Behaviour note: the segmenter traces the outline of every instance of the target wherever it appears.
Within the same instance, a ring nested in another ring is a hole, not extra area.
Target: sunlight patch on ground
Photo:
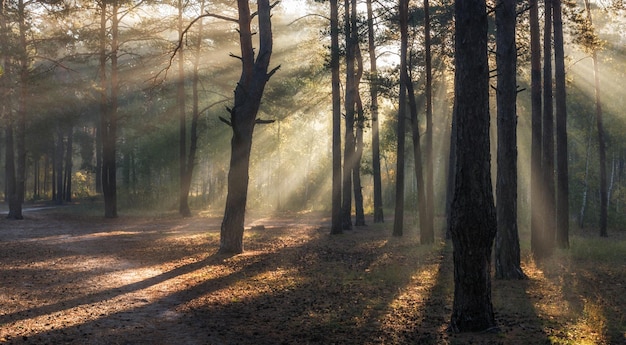
[[[55,300],[55,296],[62,296],[68,287],[55,287],[54,290],[30,285],[27,292],[18,297],[34,302],[23,308],[9,312],[5,311],[0,314],[0,318],[15,321],[4,323],[0,331],[0,340],[13,339],[20,337],[28,337],[50,330],[51,320],[61,320],[64,328],[74,327],[130,312],[143,308],[147,310],[165,300],[182,286],[191,288],[205,282],[207,276],[218,279],[232,272],[221,266],[202,266],[189,272],[184,271],[186,265],[201,261],[189,259],[193,261],[182,265],[179,261],[167,263],[166,267],[175,267],[168,271],[163,271],[157,267],[164,266],[135,267],[106,273],[75,283],[84,287],[66,296],[60,300]],[[34,291],[41,291],[46,294],[35,299],[30,295]],[[3,306],[10,296],[0,295]],[[160,312],[165,317],[172,317],[166,312]],[[98,259],[97,264],[102,265],[102,261]],[[158,316],[153,320],[158,323]],[[180,274],[175,271],[181,269]],[[17,295],[10,298],[15,299]]]
[[[598,304],[584,296],[575,296],[582,301],[582,314],[576,310],[580,307],[572,304],[572,295],[576,291],[577,280],[565,281],[563,274],[559,271],[555,276],[546,274],[545,270],[550,268],[541,269],[532,261],[522,267],[531,280],[527,293],[532,300],[538,317],[543,320],[544,331],[553,344],[608,344],[605,334],[606,330],[606,320],[603,309]],[[543,263],[548,266],[557,265],[564,271],[563,265],[555,262]],[[541,296],[538,299],[532,296]]]

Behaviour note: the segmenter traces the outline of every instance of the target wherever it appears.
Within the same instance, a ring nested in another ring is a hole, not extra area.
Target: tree
[[[552,54],[552,0],[545,0],[544,38],[543,43],[544,60],[543,67],[543,97],[542,150],[543,196],[545,202],[543,209],[545,214],[543,219],[544,224],[542,240],[544,248],[542,255],[550,256],[555,243],[556,213],[555,187],[554,170],[554,127],[553,104]]]
[[[189,208],[188,199],[191,180],[191,171],[188,171],[187,142],[186,107],[185,76],[185,56],[184,44],[180,44],[177,51],[178,59],[178,78],[176,83],[177,95],[176,100],[178,108],[179,126],[179,212],[181,216],[186,217],[192,216]],[[183,40],[183,14],[185,7],[182,0],[178,0],[177,5],[178,14],[177,19],[177,25],[178,35],[181,41]]]
[[[268,72],[273,45],[271,18],[271,10],[275,4],[270,6],[269,0],[258,0],[255,16],[250,12],[250,5],[248,0],[238,0],[238,19],[229,19],[238,23],[241,52],[242,73],[235,89],[234,107],[230,110],[230,123],[233,134],[231,142],[230,169],[228,175],[228,188],[224,216],[221,227],[220,238],[220,253],[235,254],[243,252],[243,235],[249,176],[249,170],[252,139],[255,124],[264,122],[256,118],[258,112],[266,83],[278,69],[277,67]],[[253,16],[258,18],[258,53],[255,57],[255,49],[253,45],[253,33],[251,28]]]
[[[407,61],[408,43],[408,0],[399,0],[399,18],[401,39],[400,54],[400,72],[399,99],[397,133],[397,157],[395,203],[395,207],[393,233],[394,236],[403,236],[404,211],[404,198],[405,160],[404,156],[405,148],[406,115],[408,75]]]
[[[562,19],[561,0],[553,0],[554,36],[555,64],[555,92],[556,114],[556,139],[557,183],[556,206],[556,243],[561,248],[569,248],[569,180],[568,157],[567,123],[566,92],[565,65],[564,49],[563,26]]]
[[[451,318],[451,329],[456,332],[480,331],[491,330],[496,326],[491,299],[491,251],[496,231],[496,212],[492,195],[490,163],[489,114],[489,71],[487,53],[487,38],[488,20],[485,0],[456,0],[455,5],[455,105],[454,115],[457,126],[455,142],[451,144],[456,146],[456,173],[451,213],[450,231],[452,235],[455,285],[453,307]]]
[[[119,8],[117,0],[111,2],[111,27],[109,32],[107,22],[107,2],[102,0],[99,4],[100,8],[100,27],[99,38],[100,42],[99,55],[99,71],[101,87],[100,96],[100,106],[101,118],[99,131],[102,143],[102,189],[104,196],[104,217],[109,218],[117,218],[117,169],[116,158],[117,120],[119,85],[118,55],[119,43]],[[108,57],[110,61],[110,77],[106,73],[107,69],[106,62]],[[110,40],[111,52],[107,52],[106,48],[110,33]]]
[[[426,81],[425,91],[426,103],[426,123],[425,146],[425,164],[426,172],[425,176],[426,194],[425,200],[426,204],[424,217],[426,218],[425,226],[420,228],[420,241],[424,244],[434,242],[434,184],[433,141],[433,122],[432,85],[432,65],[431,42],[430,17],[429,0],[424,0],[424,34]]]
[[[375,43],[373,14],[372,5],[372,0],[367,0],[368,32],[368,41],[370,64],[370,86],[371,106],[372,146],[373,191],[374,193],[374,223],[384,222],[382,194],[381,167],[380,162],[380,149],[379,126],[378,85],[379,79],[377,65],[376,47]]]
[[[357,163],[355,128],[355,119],[358,88],[356,69],[356,57],[358,46],[358,32],[356,26],[356,18],[353,22],[351,11],[351,0],[344,0],[344,29],[346,49],[345,59],[346,61],[346,75],[344,105],[345,110],[344,155],[344,160],[342,186],[342,225],[344,229],[352,229],[351,211],[352,207],[353,177],[353,171]],[[354,11],[356,14],[356,7]]]
[[[542,97],[541,74],[541,55],[540,32],[538,9],[538,0],[530,0],[529,7],[529,11],[531,62],[531,248],[533,255],[537,258],[543,256],[542,236],[544,224],[543,219],[544,202],[542,190],[543,183],[542,164]]]
[[[497,82],[496,93],[498,126],[497,131],[498,144],[497,149],[497,182],[496,186],[497,212],[497,230],[495,246],[495,276],[499,279],[522,279],[526,276],[521,269],[517,214],[517,115],[516,107],[517,103],[517,86],[516,75],[517,69],[516,24],[516,0],[502,0],[496,10],[496,46]]]
[[[333,172],[332,189],[332,219],[331,234],[338,234],[342,233],[342,220],[341,203],[342,191],[341,186],[342,182],[341,169],[341,108],[340,87],[339,64],[339,42],[338,5],[337,0],[330,0],[330,5],[331,19],[330,23],[331,27],[331,55],[332,93],[332,168]]]

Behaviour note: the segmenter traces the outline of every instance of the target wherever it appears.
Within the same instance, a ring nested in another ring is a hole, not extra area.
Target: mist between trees
[[[228,19],[237,11],[230,3],[212,2],[171,3],[123,2],[107,4],[5,2],[2,15],[3,148],[1,157],[6,172],[0,177],[1,191],[6,202],[53,200],[60,203],[77,199],[98,200],[105,186],[114,184],[122,212],[140,208],[166,210],[177,207],[183,163],[193,172],[187,192],[192,210],[222,209],[225,199],[230,130],[222,120],[228,116],[241,63],[236,23]],[[327,3],[282,3],[273,8],[273,65],[282,67],[267,84],[257,118],[273,123],[256,127],[251,156],[248,207],[260,211],[330,210],[331,160],[330,40]],[[570,222],[585,226],[607,222],[611,228],[624,222],[624,156],[623,88],[618,86],[625,70],[619,47],[623,39],[623,8],[568,2],[564,5],[563,24],[566,44],[569,189]],[[353,128],[362,132],[357,147],[362,147],[357,164],[363,198],[356,206],[369,213],[375,210],[374,183],[380,174],[380,204],[391,211],[396,203],[399,58],[397,9],[393,2],[375,3],[368,22],[366,7],[355,6],[353,29],[348,26],[341,3],[339,56],[344,67],[346,29],[355,31],[358,44],[358,120]],[[432,189],[425,201],[433,215],[443,216],[446,211],[453,89],[452,3],[436,2],[429,7],[430,48],[424,49],[424,4],[410,3],[407,48],[408,68],[416,102],[417,132],[421,137],[423,155],[406,155],[404,168],[408,173],[423,164],[426,192]],[[530,179],[530,42],[527,7],[519,6],[517,16],[518,86],[519,229],[529,229]],[[408,212],[418,213],[419,180],[407,177],[404,189]],[[493,158],[496,152],[495,85],[492,81],[491,139]],[[596,105],[601,94],[604,143],[597,144]],[[114,181],[103,185],[102,170],[114,163]],[[196,141],[194,159],[181,159],[192,139]],[[496,77],[495,54],[491,54],[492,77]],[[429,52],[432,68],[425,69],[425,52]],[[371,43],[364,33],[371,22]],[[377,136],[375,148],[370,134],[375,127]],[[433,89],[425,89],[429,78]],[[376,86],[374,99],[368,94]],[[492,17],[489,30],[496,27]],[[426,116],[432,111],[432,124]],[[342,81],[346,72],[341,66]]]

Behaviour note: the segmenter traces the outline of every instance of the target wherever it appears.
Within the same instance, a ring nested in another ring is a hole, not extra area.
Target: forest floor
[[[523,247],[523,267],[530,279],[522,281],[493,281],[493,302],[500,333],[453,334],[447,330],[453,295],[451,246],[441,241],[429,246],[419,246],[419,235],[409,229],[401,239],[390,236],[390,223],[366,226],[334,236],[329,235],[329,221],[318,214],[290,214],[268,218],[249,216],[245,238],[245,254],[233,256],[218,255],[220,218],[202,214],[188,219],[172,216],[124,216],[111,220],[51,208],[26,213],[25,221],[0,220],[0,344],[422,344],[626,344],[626,233],[622,231],[604,240],[582,233],[572,234],[572,249],[558,252],[547,263],[535,264]],[[249,230],[249,226],[264,225],[264,229]]]

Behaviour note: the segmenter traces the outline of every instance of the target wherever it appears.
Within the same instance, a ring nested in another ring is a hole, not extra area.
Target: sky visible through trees
[[[66,204],[92,202],[107,219],[141,212],[224,215],[222,239],[237,229],[236,243],[222,252],[241,253],[246,212],[267,215],[316,213],[341,218],[341,225],[333,220],[332,234],[378,222],[394,218],[394,235],[403,237],[403,228],[419,231],[424,245],[445,238],[454,209],[454,180],[468,171],[456,171],[467,154],[480,146],[474,138],[459,138],[455,114],[461,90],[455,88],[455,75],[462,61],[455,61],[454,1],[338,1],[337,30],[332,30],[329,1],[190,1],[34,1],[3,1],[0,16],[0,189],[3,215],[16,219],[24,219],[23,210],[36,203]],[[491,185],[496,208],[514,207],[505,214],[515,268],[522,279],[518,251],[530,249],[537,260],[549,257],[556,249],[569,247],[569,233],[592,228],[603,237],[624,230],[626,210],[626,89],[622,86],[626,73],[626,9],[621,1],[552,1],[506,2],[508,15],[516,17],[507,40],[501,41],[495,4],[487,3],[486,23],[488,92],[486,136],[479,143],[489,149]],[[507,58],[518,57],[515,62],[503,62],[498,42],[511,43]],[[501,100],[504,63],[507,67],[508,99]],[[515,190],[496,199],[496,175],[500,184]],[[454,225],[457,240],[460,230],[468,222]],[[250,13],[242,17],[243,5],[250,5]],[[501,140],[509,132],[514,141]],[[531,26],[541,31],[531,36]]]

